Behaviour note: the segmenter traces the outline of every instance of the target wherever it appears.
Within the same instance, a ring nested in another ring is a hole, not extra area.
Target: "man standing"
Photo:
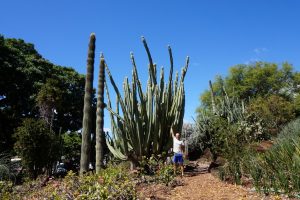
[[[174,132],[172,126],[171,129],[171,134],[173,138],[173,148],[174,156],[173,160],[174,166],[174,174],[176,174],[178,164],[180,166],[181,174],[182,177],[183,175],[183,169],[184,171],[183,164],[183,160],[184,146],[184,142],[180,140],[180,133],[177,132],[174,136]]]

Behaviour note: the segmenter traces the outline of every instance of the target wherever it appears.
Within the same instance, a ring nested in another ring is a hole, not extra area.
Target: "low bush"
[[[10,193],[14,199],[23,199],[24,197],[27,199],[54,199],[58,200],[67,199],[79,199],[77,200],[89,199],[136,199],[136,194],[135,185],[128,173],[128,171],[121,166],[111,165],[106,169],[102,170],[100,174],[87,174],[83,176],[77,176],[74,172],[70,171],[65,178],[58,181],[53,180],[48,182],[47,186],[43,187],[37,185],[33,186],[36,189],[30,189],[27,191]]]
[[[7,200],[5,199],[9,200],[11,196],[12,188],[13,185],[12,182],[8,181],[0,181],[0,199],[3,200]]]
[[[167,185],[171,182],[172,182],[175,177],[172,165],[166,163],[166,154],[164,153],[161,155],[156,156],[152,155],[150,158],[142,157],[144,158],[140,161],[139,174],[139,178],[141,178],[148,175],[148,180],[144,180],[150,182],[163,183]]]
[[[261,192],[268,193],[272,192],[275,193],[296,194],[300,193],[300,177],[299,173],[300,169],[300,118],[294,121],[289,123],[280,133],[279,137],[275,141],[273,146],[269,150],[262,154],[258,154],[249,159],[249,172],[253,178],[254,184],[257,190]]]

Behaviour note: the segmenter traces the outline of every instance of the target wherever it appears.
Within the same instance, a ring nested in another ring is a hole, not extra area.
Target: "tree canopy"
[[[11,151],[14,143],[13,139],[11,136],[24,118],[48,118],[48,122],[52,122],[54,132],[58,132],[61,126],[63,132],[68,130],[73,131],[81,128],[83,106],[84,84],[84,75],[79,74],[73,68],[59,66],[52,63],[44,58],[38,53],[33,44],[27,43],[23,40],[19,39],[8,39],[0,35],[0,126],[0,151]]]
[[[275,63],[261,62],[258,62],[247,65],[243,64],[234,66],[229,69],[229,74],[224,78],[218,75],[212,85],[216,97],[220,96],[222,92],[222,87],[225,87],[227,92],[229,96],[234,96],[247,101],[251,98],[264,97],[262,98],[272,95],[278,95],[290,100],[292,100],[296,97],[299,92],[300,77],[300,73],[293,71],[292,65],[288,63],[284,63],[280,65]],[[201,108],[211,106],[211,95],[209,90],[207,90],[200,96],[201,104]]]

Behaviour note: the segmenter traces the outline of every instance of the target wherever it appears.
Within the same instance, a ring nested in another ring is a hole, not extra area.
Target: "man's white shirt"
[[[173,137],[173,152],[176,153],[183,154],[182,150],[181,145],[183,145],[183,141],[178,140],[176,137]]]

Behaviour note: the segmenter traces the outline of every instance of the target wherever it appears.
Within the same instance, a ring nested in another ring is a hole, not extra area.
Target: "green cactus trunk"
[[[133,168],[143,156],[150,157],[152,154],[157,155],[168,151],[172,144],[172,138],[170,132],[171,125],[176,130],[181,130],[183,122],[185,101],[184,80],[190,59],[187,56],[186,64],[182,69],[181,77],[178,81],[178,74],[177,72],[175,82],[173,85],[173,60],[171,48],[168,48],[169,52],[171,65],[168,82],[165,83],[164,72],[164,68],[161,69],[160,76],[160,80],[157,80],[157,71],[156,66],[153,62],[146,40],[141,38],[147,53],[149,61],[148,71],[149,75],[147,87],[144,93],[139,78],[135,61],[133,54],[131,54],[131,59],[133,67],[131,84],[126,77],[123,84],[123,97],[115,83],[113,78],[107,65],[105,65],[108,76],[117,96],[117,102],[116,111],[113,110],[109,93],[107,88],[107,84],[105,84],[108,101],[107,109],[110,112],[112,136],[106,138],[107,144],[109,149],[115,157],[124,160],[130,160]],[[120,107],[122,112],[118,112]]]
[[[98,89],[97,102],[96,121],[96,173],[99,173],[101,169],[103,166],[103,149],[104,131],[104,110],[105,106],[104,101],[104,86],[105,76],[104,71],[105,65],[104,67],[105,61],[103,55],[101,55],[100,64],[99,76],[98,83]]]
[[[95,50],[95,44],[96,38],[94,33],[93,32],[90,36],[89,46],[88,51],[87,68],[87,72],[85,86],[84,104],[83,117],[82,139],[81,151],[80,170],[80,174],[84,174],[83,173],[88,171],[89,167],[90,153],[91,140],[92,118],[92,105],[93,83],[94,64]]]

